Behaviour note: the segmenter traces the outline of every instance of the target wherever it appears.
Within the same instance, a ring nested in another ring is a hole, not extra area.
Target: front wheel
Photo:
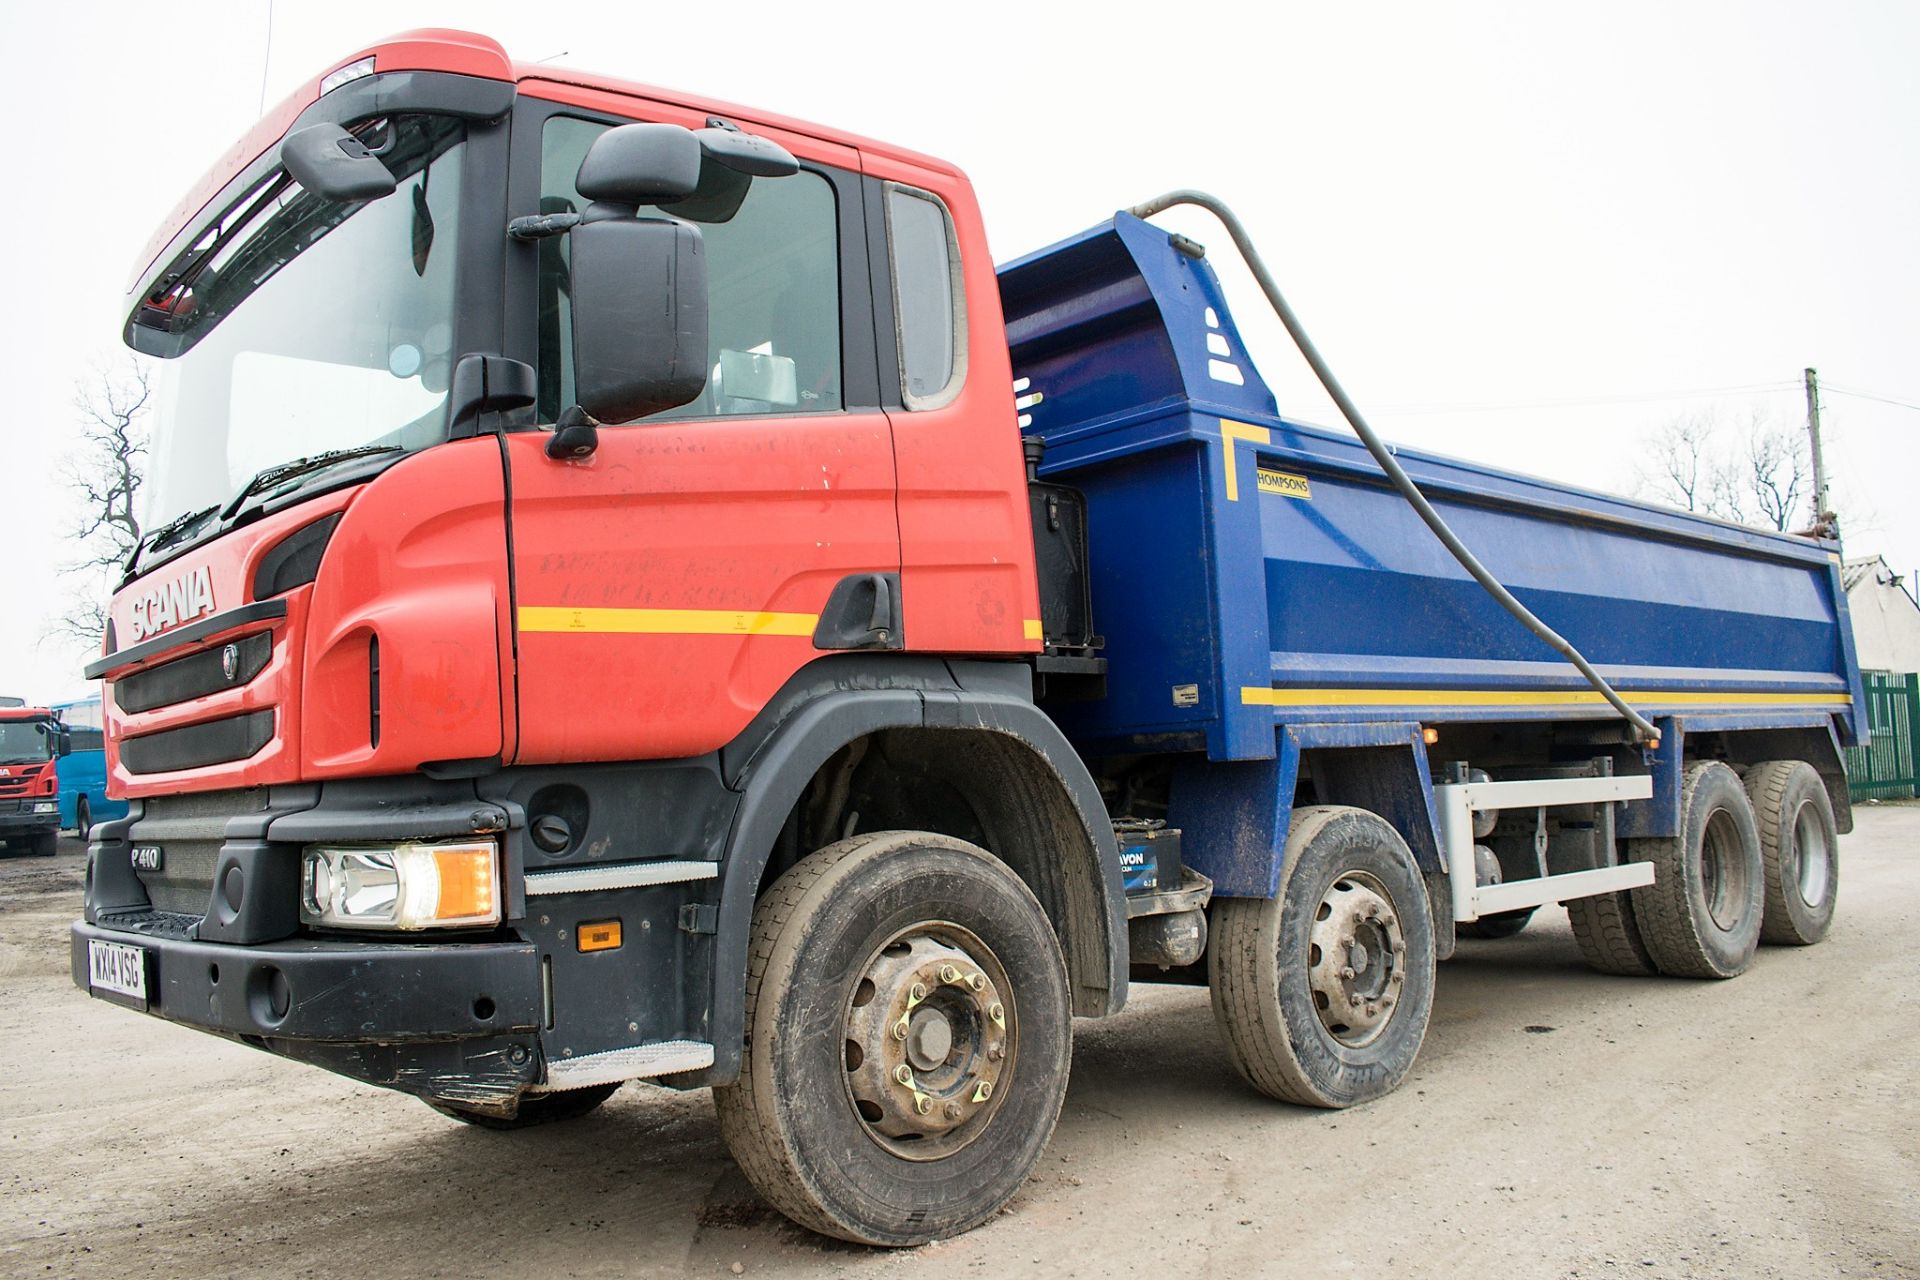
[[[747,1033],[739,1079],[713,1091],[722,1134],[742,1170],[765,1198],[789,1218],[820,1233],[865,1244],[907,1247],[966,1231],[990,1219],[1019,1189],[1045,1148],[1065,1097],[1071,1045],[1071,1008],[1064,962],[1048,917],[1017,874],[982,848],[928,832],[879,832],[843,840],[803,859],[771,885],[754,910],[746,1000]]]
[[[1334,805],[1296,809],[1287,839],[1276,897],[1215,900],[1210,964],[1213,1007],[1236,1069],[1254,1088],[1287,1102],[1331,1108],[1345,1107],[1390,1093],[1408,1074],[1423,1040],[1433,998],[1435,958],[1432,918],[1424,884],[1405,842],[1385,820],[1365,810]]]

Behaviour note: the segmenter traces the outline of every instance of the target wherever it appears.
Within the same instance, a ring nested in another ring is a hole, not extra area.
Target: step
[[[547,1064],[546,1090],[558,1091],[704,1069],[713,1065],[715,1054],[711,1043],[683,1040],[672,1040],[632,1046],[570,1058],[550,1059]]]

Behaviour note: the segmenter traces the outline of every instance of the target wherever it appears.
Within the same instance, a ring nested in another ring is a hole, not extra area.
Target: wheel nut
[[[1395,924],[1394,916],[1389,915],[1385,915],[1379,918],[1379,922],[1383,928],[1393,928]]]
[[[1344,979],[1351,979],[1355,977],[1355,970],[1350,966],[1345,966],[1340,971],[1340,977]]]
[[[1349,996],[1349,1001],[1350,1007],[1357,1008],[1363,1004],[1363,998],[1356,994]]]
[[[927,995],[927,988],[922,984],[917,982],[910,987],[909,995],[911,1004],[917,1004],[925,1000]]]
[[[924,1094],[917,1094],[914,1103],[916,1113],[923,1116],[929,1114],[931,1107],[931,1098]]]
[[[897,1082],[901,1085],[911,1087],[913,1083],[912,1071],[905,1063],[895,1067],[894,1076]]]
[[[944,1116],[949,1120],[955,1120],[960,1117],[962,1108],[958,1102],[954,1101],[948,1101],[943,1109]]]
[[[909,1020],[904,1017],[893,1025],[891,1034],[897,1041],[903,1041],[907,1038],[909,1031]]]
[[[1005,1026],[1004,1008],[1000,1003],[996,1002],[990,1005],[988,1012],[989,1017],[996,1025]]]
[[[1365,1010],[1366,1014],[1370,1017],[1377,1017],[1379,1012],[1378,1006],[1374,1004],[1367,1004]]]
[[[939,970],[939,977],[941,982],[949,984],[957,983],[960,979],[959,971],[952,964],[942,964]]]
[[[983,1080],[977,1086],[972,1098],[972,1102],[979,1103],[989,1100],[993,1091],[993,1082]]]
[[[1004,1059],[1006,1054],[1006,1050],[1004,1044],[996,1043],[988,1047],[987,1055],[990,1060],[998,1062]]]
[[[1393,953],[1396,955],[1403,955],[1406,950],[1406,944],[1402,941],[1396,941],[1393,945]]]
[[[1394,1002],[1394,998],[1390,995],[1382,995],[1380,1003],[1383,1008],[1390,1008]]]
[[[966,983],[975,993],[985,990],[986,980],[983,974],[975,973],[967,976]]]

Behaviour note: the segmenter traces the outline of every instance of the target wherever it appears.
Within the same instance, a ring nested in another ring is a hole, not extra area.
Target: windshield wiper
[[[146,550],[157,550],[169,544],[190,528],[214,513],[219,508],[217,504],[186,513],[149,534],[144,544]]]
[[[250,496],[279,483],[332,465],[348,459],[400,451],[398,445],[366,445],[358,447],[328,451],[268,467],[257,474],[244,485],[220,512],[221,521],[230,520]]]

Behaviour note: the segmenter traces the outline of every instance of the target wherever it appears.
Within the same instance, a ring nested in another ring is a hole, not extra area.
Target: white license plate
[[[90,990],[109,992],[145,1003],[148,998],[146,952],[141,947],[92,939],[88,942],[89,952]]]

